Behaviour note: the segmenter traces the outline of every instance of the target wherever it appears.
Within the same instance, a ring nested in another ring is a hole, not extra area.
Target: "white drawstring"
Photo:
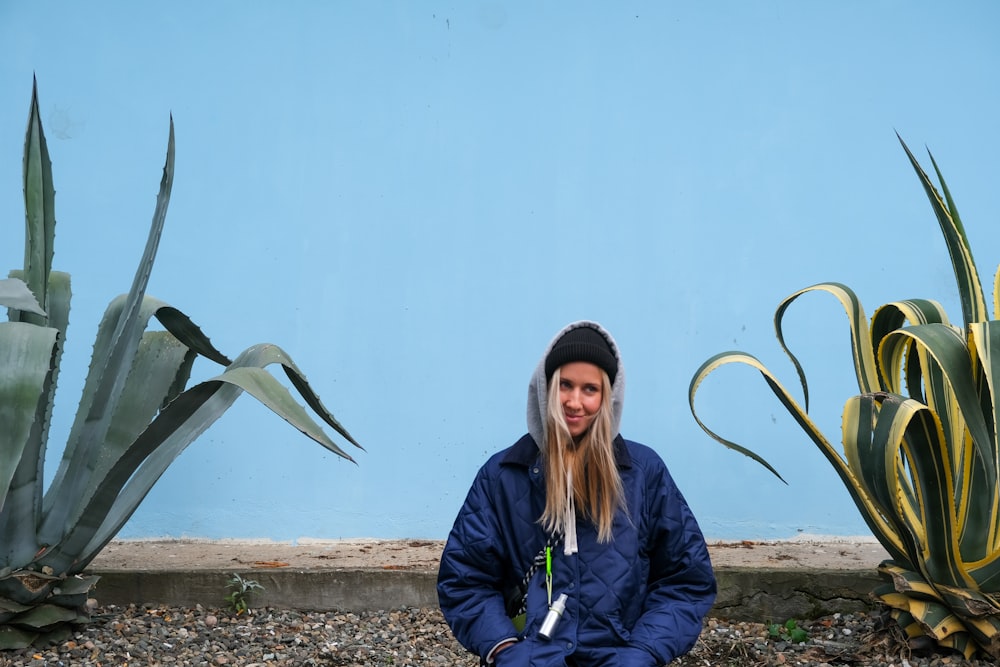
[[[577,553],[578,549],[576,526],[575,495],[573,485],[572,469],[567,471],[567,493],[566,514],[564,518],[565,537],[564,538],[564,555],[570,555]]]

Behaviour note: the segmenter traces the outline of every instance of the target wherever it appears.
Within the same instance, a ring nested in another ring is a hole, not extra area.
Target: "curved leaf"
[[[872,318],[871,331],[871,338],[876,354],[881,340],[891,332],[907,325],[934,323],[948,324],[947,315],[939,303],[929,300],[914,299],[889,303],[878,308]],[[908,363],[897,368],[880,365],[879,370],[882,386],[891,392],[901,394],[905,376],[906,395],[921,401],[925,401],[920,380],[920,364],[917,358],[908,358]]]
[[[245,389],[304,433],[338,455],[354,461],[324,433],[277,381],[261,369],[276,362],[287,369],[295,365],[278,346],[264,344],[252,347],[237,357],[223,373],[184,392],[162,410],[148,427],[118,458],[94,485],[92,494],[85,498],[74,522],[61,542],[38,559],[39,564],[50,565],[57,571],[80,572],[121,528],[172,461],[226,411]]]
[[[732,363],[740,363],[748,365],[759,370],[767,381],[770,373],[757,359],[748,354],[736,352],[723,352],[711,357],[697,369],[689,385],[688,397],[690,410],[696,421],[703,430],[714,439],[727,447],[744,455],[754,460],[766,468],[783,482],[785,481],[775,468],[764,459],[751,450],[742,446],[719,435],[709,428],[698,416],[694,406],[695,396],[700,385],[713,371],[722,366]]]
[[[221,365],[226,366],[230,364],[231,360],[215,348],[211,341],[195,323],[180,310],[147,296],[144,304],[153,307],[153,314],[162,325],[182,343],[199,354]]]
[[[0,376],[0,448],[3,454],[0,458],[0,553],[4,558],[3,562],[26,562],[38,548],[34,532],[34,522],[37,518],[35,489],[29,482],[37,471],[43,450],[41,441],[42,417],[48,408],[43,403],[51,378],[57,333],[55,329],[17,322],[0,323],[0,367],[5,371]]]
[[[898,549],[898,539],[879,511],[877,504],[868,497],[865,489],[838,451],[831,444],[803,409],[769,370],[754,357],[741,352],[727,352],[713,356],[697,370],[689,388],[689,405],[694,418],[705,432],[723,445],[740,452],[760,463],[784,482],[780,475],[766,461],[750,450],[723,438],[707,427],[698,417],[694,408],[694,397],[701,382],[716,369],[724,365],[735,363],[749,366],[760,372],[771,390],[813,442],[833,466],[855,503],[867,525],[886,547],[891,552]]]
[[[959,455],[968,430],[975,453],[988,476],[986,482],[990,488],[995,488],[998,481],[994,448],[994,427],[985,420],[980,408],[980,401],[977,389],[970,381],[973,375],[969,354],[963,339],[954,328],[939,324],[926,324],[900,329],[883,338],[880,353],[884,367],[898,367],[912,345],[919,356],[926,403],[939,417],[949,440]],[[957,456],[956,461],[963,457]]]
[[[874,350],[864,309],[855,293],[848,286],[835,282],[817,284],[797,291],[782,301],[775,314],[774,320],[776,332],[779,343],[796,368],[800,381],[806,394],[805,404],[808,411],[808,395],[805,375],[799,363],[785,343],[781,325],[784,315],[791,304],[804,294],[819,291],[831,294],[839,301],[847,316],[851,334],[851,346],[857,380],[862,393],[868,393],[879,390],[882,386],[874,355]]]

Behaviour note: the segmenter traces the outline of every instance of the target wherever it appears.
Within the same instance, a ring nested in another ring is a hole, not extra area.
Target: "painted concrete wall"
[[[548,339],[568,320],[598,319],[619,338],[629,379],[623,433],[653,446],[666,459],[711,539],[780,538],[803,533],[862,535],[867,530],[830,467],[752,372],[723,373],[706,387],[697,407],[709,424],[769,457],[790,483],[786,487],[752,461],[722,448],[700,431],[687,409],[687,384],[700,362],[725,348],[752,351],[792,384],[795,377],[772,336],[772,312],[784,295],[817,282],[836,279],[855,287],[870,312],[886,301],[917,296],[939,299],[959,314],[949,261],[929,206],[893,134],[897,131],[917,150],[928,144],[948,178],[988,284],[1000,257],[996,179],[1000,8],[994,2],[810,2],[260,2],[86,3],[8,1],[0,4],[0,268],[21,266],[21,152],[32,78],[36,73],[55,172],[58,226],[55,267],[74,276],[74,307],[49,467],[51,475],[76,404],[100,313],[130,283],[152,213],[172,112],[177,132],[177,173],[166,229],[149,292],[187,312],[230,356],[256,342],[278,342],[298,362],[330,407],[367,449],[353,466],[321,450],[246,396],[168,470],[122,533],[127,538],[174,536],[233,538],[444,537],[481,461],[522,435],[527,379]],[[853,390],[846,323],[835,302],[816,296],[788,317],[789,343],[801,354],[811,380],[814,417],[838,440],[840,408]],[[216,372],[207,362],[195,370],[201,380]]]

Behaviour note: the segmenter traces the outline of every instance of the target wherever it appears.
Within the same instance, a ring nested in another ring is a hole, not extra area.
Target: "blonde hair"
[[[572,472],[574,504],[597,527],[599,543],[611,542],[614,516],[619,509],[624,507],[624,494],[613,451],[612,414],[612,388],[608,374],[602,370],[602,394],[601,405],[588,429],[577,442],[571,437],[560,400],[560,370],[556,369],[548,383],[546,424],[547,442],[543,452],[546,486],[546,505],[539,522],[551,533],[565,533],[565,522],[572,519],[567,517],[568,504],[567,473]]]

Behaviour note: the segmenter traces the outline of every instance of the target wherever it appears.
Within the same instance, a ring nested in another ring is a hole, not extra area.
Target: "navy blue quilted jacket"
[[[652,667],[665,664],[692,648],[716,596],[716,585],[705,541],[695,519],[661,458],[650,447],[617,437],[613,446],[625,494],[625,511],[620,511],[614,522],[612,542],[599,544],[595,525],[585,519],[577,519],[578,553],[567,556],[558,545],[552,552],[553,600],[562,592],[568,595],[567,607],[550,641],[539,638],[537,632],[549,606],[543,567],[531,578],[527,594],[527,622],[519,634],[505,611],[505,596],[510,596],[548,539],[538,520],[544,509],[545,497],[543,467],[535,436],[527,434],[511,447],[492,456],[479,471],[449,535],[440,564],[438,587],[440,607],[458,641],[483,659],[503,640],[518,636],[519,642],[495,655],[497,667]],[[529,426],[534,426],[530,415],[533,397],[529,391]],[[624,380],[620,370],[615,389]]]

